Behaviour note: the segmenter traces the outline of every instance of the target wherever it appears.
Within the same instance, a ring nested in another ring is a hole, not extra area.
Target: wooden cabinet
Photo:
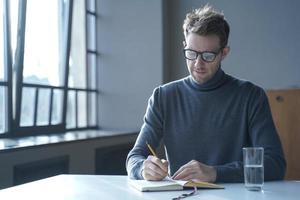
[[[268,96],[273,118],[278,132],[280,136],[284,151],[287,163],[287,170],[286,174],[285,179],[291,180],[300,179],[300,89],[290,89],[288,90],[270,90],[266,92]]]
[[[20,164],[14,166],[13,171],[13,184],[16,185],[38,180],[53,176],[60,174],[65,174],[69,173],[69,156],[65,155],[63,156],[53,157],[51,158],[38,160],[36,161]]]
[[[107,147],[103,148],[103,147],[96,149],[95,158],[95,173],[99,175],[127,175],[126,166],[126,159],[129,152],[133,147],[134,143],[128,143],[128,144],[112,146]]]

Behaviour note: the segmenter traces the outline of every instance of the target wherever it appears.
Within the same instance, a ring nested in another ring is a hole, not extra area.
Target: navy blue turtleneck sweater
[[[249,146],[257,146],[264,147],[265,152],[264,157],[265,181],[280,179],[284,177],[286,165],[280,141],[273,122],[267,98],[263,89],[249,82],[236,79],[226,74],[220,69],[219,69],[212,79],[203,84],[198,84],[189,76],[183,79],[166,84],[155,89],[149,101],[147,110],[144,118],[144,122],[136,142],[133,148],[128,155],[126,164],[128,173],[131,178],[138,179],[142,179],[141,172],[142,164],[144,160],[149,154],[146,146],[146,142],[150,143],[153,147],[157,147],[162,140],[165,146],[166,155],[170,165],[170,173],[173,174],[183,165],[191,160],[195,160],[211,166],[214,166],[217,172],[217,178],[216,182],[243,182],[242,148]]]

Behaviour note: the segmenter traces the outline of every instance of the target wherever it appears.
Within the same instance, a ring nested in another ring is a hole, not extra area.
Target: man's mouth
[[[201,74],[205,74],[206,72],[206,70],[194,70],[196,73]]]

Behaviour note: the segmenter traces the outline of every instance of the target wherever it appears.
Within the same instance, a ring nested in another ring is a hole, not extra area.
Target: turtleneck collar
[[[188,80],[192,86],[198,90],[205,91],[213,90],[221,86],[226,80],[226,75],[222,69],[221,70],[221,66],[211,79],[206,82],[202,84],[200,84],[193,79],[191,75],[189,76]]]

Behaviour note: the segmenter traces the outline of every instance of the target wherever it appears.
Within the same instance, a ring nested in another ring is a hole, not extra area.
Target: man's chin
[[[197,83],[202,84],[208,81],[208,77],[206,76],[201,76],[197,75],[196,77],[194,74],[193,78]]]

